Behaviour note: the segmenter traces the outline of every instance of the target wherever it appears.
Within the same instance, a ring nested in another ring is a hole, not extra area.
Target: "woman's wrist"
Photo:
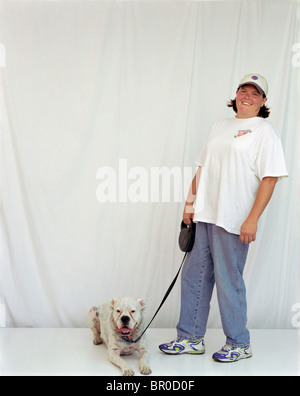
[[[185,204],[187,206],[193,206],[194,202],[192,202],[186,201]]]

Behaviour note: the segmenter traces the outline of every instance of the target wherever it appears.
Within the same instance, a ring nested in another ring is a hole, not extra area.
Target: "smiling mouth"
[[[121,328],[120,330],[123,335],[127,335],[131,333],[131,329],[130,329],[125,326],[126,327]]]
[[[120,328],[119,329],[116,325],[116,330],[124,335],[128,335],[132,333],[136,328],[137,324],[135,324],[135,326],[131,329],[126,326],[124,326]]]
[[[251,104],[247,102],[242,102],[243,105],[250,106]]]

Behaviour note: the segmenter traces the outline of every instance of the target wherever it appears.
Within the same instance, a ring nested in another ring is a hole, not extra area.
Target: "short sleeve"
[[[201,167],[204,166],[205,158],[206,158],[207,148],[208,142],[215,129],[216,125],[217,124],[214,124],[212,129],[207,138],[205,142],[201,152],[199,156],[195,162],[196,165]]]
[[[195,164],[200,167],[202,167],[204,164],[204,160],[206,155],[207,147],[207,141],[206,144],[205,144],[203,149],[202,150],[200,155],[196,161]]]
[[[281,141],[277,131],[273,126],[269,125],[262,133],[256,148],[256,153],[254,161],[254,171],[257,177],[261,180],[265,177],[278,177],[279,180],[283,178],[288,176],[288,173],[283,149]]]

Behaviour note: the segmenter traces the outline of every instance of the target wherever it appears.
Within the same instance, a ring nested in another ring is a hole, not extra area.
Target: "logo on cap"
[[[254,74],[251,78],[254,80],[258,80],[258,77],[255,75]]]

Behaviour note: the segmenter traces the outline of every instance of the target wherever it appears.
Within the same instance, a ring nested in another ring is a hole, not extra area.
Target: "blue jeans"
[[[187,256],[181,275],[181,305],[180,318],[177,327],[178,336],[188,339],[197,339],[205,335],[210,306],[210,302],[215,282],[217,290],[217,295],[223,330],[226,336],[226,344],[236,347],[248,345],[250,341],[250,334],[246,327],[247,317],[246,290],[243,278],[243,271],[245,266],[249,245],[241,242],[238,235],[229,233],[224,229],[213,224],[198,222],[196,226],[196,236],[193,249]]]

